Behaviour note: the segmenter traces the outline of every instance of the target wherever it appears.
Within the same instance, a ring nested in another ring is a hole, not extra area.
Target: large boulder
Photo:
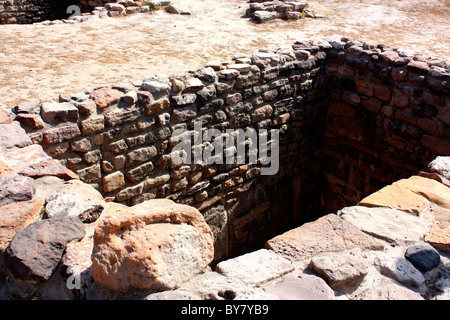
[[[221,262],[216,267],[216,271],[230,278],[237,279],[248,284],[258,285],[262,283],[279,277],[293,270],[294,268],[290,261],[285,258],[284,257],[266,249],[262,249]]]
[[[128,291],[138,289],[147,289],[151,291],[158,291],[176,288],[196,274],[204,272],[213,259],[214,253],[212,232],[199,211],[191,206],[177,204],[170,200],[157,199],[144,202],[130,208],[118,205],[114,207],[117,212],[109,214],[103,218],[95,229],[91,271],[94,280],[100,284],[114,290]]]

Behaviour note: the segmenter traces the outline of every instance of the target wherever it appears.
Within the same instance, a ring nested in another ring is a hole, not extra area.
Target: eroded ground
[[[308,1],[314,12],[326,15],[327,19],[304,19],[297,21],[273,21],[263,24],[254,24],[246,18],[241,18],[249,4],[242,0],[219,1],[215,0],[173,0],[175,4],[192,12],[191,16],[171,15],[161,10],[150,14],[139,14],[118,18],[91,19],[77,25],[0,25],[0,105],[8,109],[19,103],[32,100],[55,99],[61,93],[75,93],[104,84],[111,85],[121,82],[139,81],[158,73],[170,74],[199,68],[210,62],[229,60],[234,53],[252,53],[261,47],[274,50],[284,45],[291,45],[296,40],[338,38],[343,35],[362,41],[372,41],[450,61],[450,0],[410,0],[384,1],[362,0],[332,1],[328,0]]]

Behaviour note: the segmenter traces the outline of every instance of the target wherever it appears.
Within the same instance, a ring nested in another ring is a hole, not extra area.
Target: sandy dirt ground
[[[8,109],[22,102],[35,100],[54,99],[61,93],[72,94],[102,85],[112,85],[117,83],[139,81],[158,73],[170,74],[198,69],[210,62],[220,62],[228,60],[236,53],[252,54],[260,48],[273,50],[286,45],[292,45],[295,40],[338,38],[344,35],[356,40],[383,43],[409,52],[420,53],[450,62],[450,0],[400,0],[392,1],[354,0],[336,1],[330,0],[308,1],[311,9],[329,18],[325,19],[304,18],[298,21],[273,21],[263,24],[255,24],[242,16],[249,4],[243,0],[173,0],[174,4],[191,12],[190,16],[168,14],[162,10],[147,14],[142,13],[118,18],[93,18],[80,24],[70,25],[0,25],[0,105]]]

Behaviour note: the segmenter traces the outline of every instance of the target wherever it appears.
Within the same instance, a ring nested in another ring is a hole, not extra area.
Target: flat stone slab
[[[407,189],[404,189],[394,185],[388,185],[380,190],[368,196],[359,202],[358,205],[362,206],[373,207],[387,207],[417,214],[418,215],[424,210],[427,205],[427,200],[423,197]]]
[[[429,228],[429,225],[419,217],[411,213],[383,207],[374,207],[355,206],[343,208],[337,212],[342,219],[351,223],[361,230],[369,234],[393,244],[403,244],[421,241]]]
[[[0,148],[8,148],[17,147],[21,148],[32,144],[32,141],[26,133],[24,129],[20,127],[20,126],[17,122],[13,122],[9,124],[0,124]]]
[[[290,261],[275,253],[265,249],[261,249],[235,258],[220,262],[216,267],[216,271],[225,275],[228,277],[237,279],[245,283],[250,284],[257,285],[269,280],[271,280],[281,276],[293,270],[294,268]]]
[[[74,105],[70,103],[65,103],[47,102],[42,104],[41,109],[41,116],[44,121],[49,122],[53,122],[57,123],[70,121],[71,122],[77,122],[79,117],[78,109]]]
[[[415,193],[424,197],[430,201],[438,205],[447,209],[450,209],[450,188],[439,182],[435,180],[419,176],[411,176],[410,178],[397,181],[392,185],[405,189],[409,190]]]
[[[58,265],[64,252],[66,244],[76,239],[81,240],[85,234],[84,226],[78,217],[55,217],[50,219],[39,220],[29,225],[24,229],[16,233],[14,237],[4,253],[5,265],[8,269],[16,278],[27,281],[39,281],[48,280]]]
[[[283,278],[283,280],[265,289],[265,291],[278,297],[282,300],[334,300],[334,292],[322,278],[313,275],[303,274],[289,274]]]
[[[418,293],[398,284],[394,282],[390,282],[380,286],[368,288],[368,289],[355,295],[351,296],[351,300],[424,300],[424,298]]]
[[[335,214],[329,214],[313,222],[307,223],[299,227],[286,232],[270,240],[266,244],[266,248],[282,254],[291,260],[298,261],[308,258],[323,252],[331,252],[357,248],[373,250],[381,250],[385,247],[381,241],[363,232],[352,224],[340,218]]]

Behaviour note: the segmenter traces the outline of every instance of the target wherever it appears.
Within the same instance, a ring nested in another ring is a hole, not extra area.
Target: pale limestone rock
[[[225,275],[230,278],[237,279],[245,283],[257,285],[281,276],[293,270],[293,266],[289,260],[271,251],[265,249],[261,249],[250,253],[245,254],[235,258],[220,262],[216,267],[216,271]]]

